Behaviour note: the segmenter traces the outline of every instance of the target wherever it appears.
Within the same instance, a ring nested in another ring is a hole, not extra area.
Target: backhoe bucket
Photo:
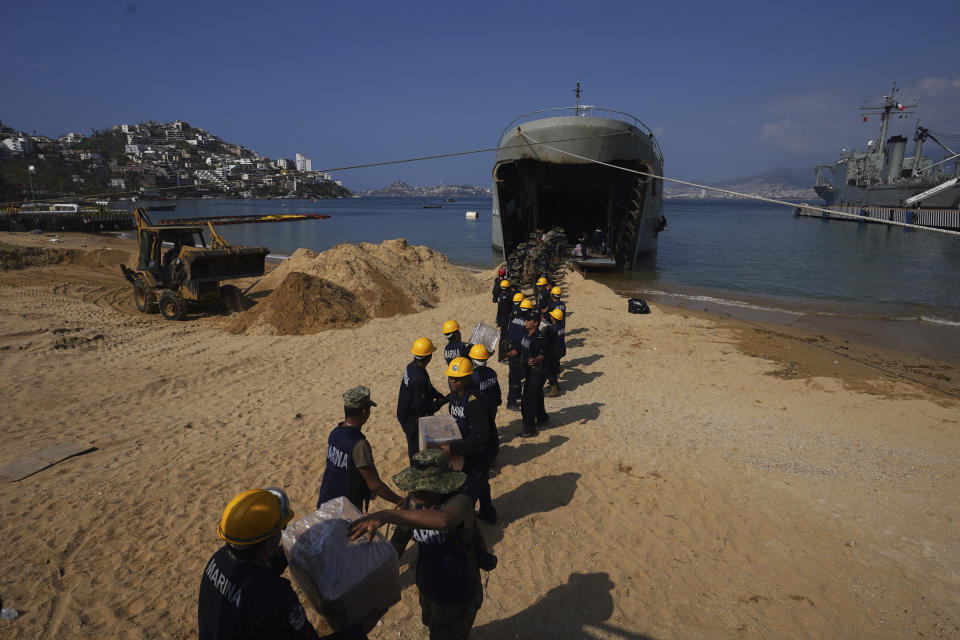
[[[200,249],[186,246],[180,256],[184,263],[188,279],[198,282],[223,280],[263,276],[265,268],[265,258],[268,253],[268,249],[264,247],[238,247],[226,249]]]

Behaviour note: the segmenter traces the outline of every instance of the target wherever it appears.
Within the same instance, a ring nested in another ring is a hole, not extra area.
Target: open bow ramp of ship
[[[500,139],[493,171],[492,245],[506,256],[539,229],[563,228],[572,243],[581,234],[592,240],[598,228],[602,239],[610,249],[610,258],[621,268],[632,268],[638,257],[656,249],[658,234],[664,229],[662,181],[651,176],[663,176],[663,156],[653,133],[635,117],[622,112],[579,105],[572,107],[542,110],[519,117],[506,128]]]

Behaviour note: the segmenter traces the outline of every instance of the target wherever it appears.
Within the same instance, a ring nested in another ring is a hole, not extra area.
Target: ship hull
[[[658,235],[664,225],[662,210],[663,196],[662,181],[644,174],[662,176],[663,160],[654,138],[639,121],[595,116],[584,114],[539,118],[508,129],[501,138],[493,170],[492,245],[505,257],[538,229],[563,228],[570,243],[581,235],[592,238],[598,227],[618,266],[630,269],[640,256],[656,250]],[[616,166],[605,166],[589,160],[595,160]],[[641,172],[632,173],[616,167]]]
[[[849,186],[837,189],[829,185],[815,185],[814,188],[818,195],[823,198],[827,206],[899,207],[910,207],[904,202],[909,198],[921,193],[934,186],[935,182],[913,187],[906,187],[895,185],[877,185],[869,187]],[[960,209],[960,186],[955,186],[927,198],[918,204],[915,208],[926,209]]]

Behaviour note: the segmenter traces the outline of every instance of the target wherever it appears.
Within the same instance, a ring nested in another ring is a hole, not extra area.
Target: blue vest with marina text
[[[364,437],[359,428],[345,426],[341,423],[331,433],[328,439],[327,460],[317,505],[318,509],[326,501],[339,497],[349,497],[350,483],[350,471],[353,466],[352,455],[353,448]],[[364,494],[361,501],[370,500],[370,491],[364,485]],[[356,504],[357,508],[363,508],[363,504]]]

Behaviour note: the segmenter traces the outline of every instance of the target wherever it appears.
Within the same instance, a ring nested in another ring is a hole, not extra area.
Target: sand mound
[[[422,246],[412,246],[402,239],[392,239],[379,244],[360,243],[356,244],[344,243],[319,254],[301,248],[253,287],[255,292],[275,289],[290,273],[299,272],[315,276],[341,286],[354,294],[360,307],[371,317],[388,317],[432,308],[444,300],[480,293],[487,288],[482,282],[466,271],[452,264],[444,255]]]
[[[128,252],[106,249],[100,249],[93,251],[88,251],[71,249],[49,248],[22,246],[24,247],[9,247],[0,249],[0,270],[14,270],[40,266],[61,265],[69,264],[83,267],[100,269],[107,268],[114,268],[128,260],[129,256]]]
[[[255,335],[305,335],[327,330],[359,326],[366,320],[367,316],[357,303],[356,297],[344,288],[320,278],[300,272],[293,272],[288,274],[273,292],[252,308],[236,316],[227,328],[228,332]]]

